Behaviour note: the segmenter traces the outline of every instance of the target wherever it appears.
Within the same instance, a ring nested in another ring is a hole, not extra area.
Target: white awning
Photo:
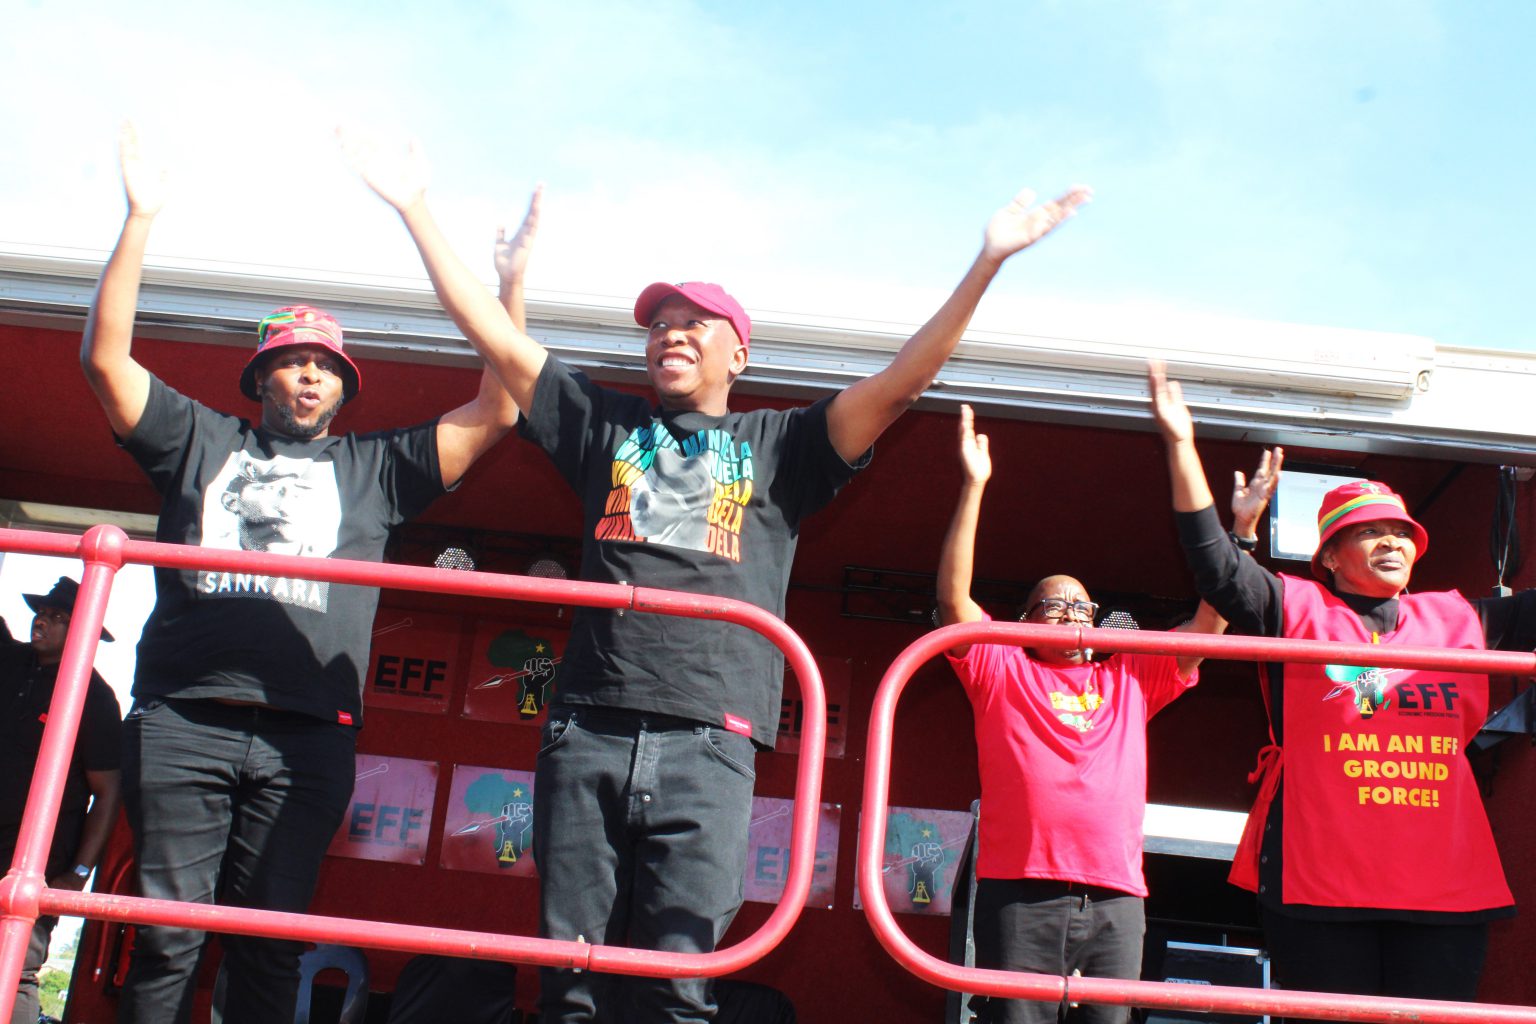
[[[1059,337],[992,331],[970,331],[921,404],[932,408],[970,401],[985,415],[1151,430],[1143,369],[1147,356],[1161,356],[1183,386],[1203,436],[1351,451],[1425,455],[1479,462],[1536,465],[1531,409],[1536,409],[1536,354],[1442,346],[1422,337],[1260,322],[1171,320],[1111,330],[1129,337]],[[159,337],[248,347],[255,323],[273,307],[302,301],[324,306],[343,320],[351,346],[365,358],[471,364],[475,354],[439,307],[425,280],[369,278],[183,261],[145,269],[138,321],[141,330]],[[806,397],[843,387],[882,368],[917,326],[753,310],[752,364],[736,386],[745,392]],[[643,380],[643,333],[630,316],[629,299],[532,292],[529,301],[530,333],[557,355],[602,380]],[[0,322],[80,329],[106,254],[37,248],[0,252]]]

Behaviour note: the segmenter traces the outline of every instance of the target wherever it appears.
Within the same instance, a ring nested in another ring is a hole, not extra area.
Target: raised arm
[[[1280,478],[1284,455],[1282,447],[1263,450],[1260,464],[1249,479],[1240,471],[1234,471],[1234,485],[1231,505],[1233,516],[1232,534],[1236,537],[1255,543],[1257,526],[1273,495]]]
[[[944,539],[938,568],[937,591],[939,614],[943,625],[982,620],[984,611],[971,597],[975,540],[983,492],[992,472],[988,436],[975,434],[973,409],[968,405],[962,405],[959,426],[959,446],[963,480],[956,508]],[[969,644],[950,649],[954,657],[963,657],[969,648]]]
[[[100,279],[84,329],[80,357],[85,378],[103,407],[115,435],[126,438],[136,428],[147,403],[151,376],[131,355],[131,343],[146,244],[152,222],[165,202],[167,173],[164,167],[147,159],[142,152],[136,129],[130,122],[123,125],[119,137],[119,155],[127,207],[126,218],[118,241]]]
[[[494,252],[494,262],[500,284],[498,298],[516,330],[527,334],[524,283],[527,265],[537,232],[543,189],[541,184],[535,188],[522,224],[512,239],[506,239],[504,228],[498,228]]]
[[[439,421],[438,440],[439,459],[445,486],[450,486],[464,474],[477,458],[503,437],[517,422],[519,409],[497,376],[488,365],[481,375],[480,389],[475,401],[452,411]],[[503,229],[498,229],[493,262],[502,281],[501,298],[517,331],[523,331],[526,323],[523,305],[523,280],[537,230],[539,204],[542,191],[542,186],[534,192],[524,219],[513,239],[508,242]]]
[[[1229,624],[1209,603],[1202,599],[1197,608],[1195,615],[1189,620],[1174,628],[1175,632],[1196,633],[1206,633],[1219,636],[1225,632]],[[1181,677],[1188,678],[1200,664],[1204,658],[1196,656],[1178,658],[1178,670]]]
[[[1192,416],[1184,402],[1180,383],[1167,380],[1165,363],[1153,358],[1148,365],[1148,382],[1153,414],[1165,443],[1167,462],[1173,494],[1173,507],[1176,512],[1193,512],[1212,506],[1214,502],[1195,444]]]
[[[838,453],[851,462],[864,452],[931,384],[961,338],[981,298],[1005,260],[1044,237],[1091,198],[1091,190],[1079,185],[1055,200],[1032,207],[1034,193],[1026,188],[989,220],[982,250],[956,289],[929,321],[903,345],[889,366],[842,391],[832,402],[827,413],[830,438]]]
[[[440,472],[444,487],[451,487],[459,481],[476,460],[507,434],[517,424],[519,409],[498,378],[488,368],[482,370],[477,395],[473,400],[446,413],[437,421],[436,436]]]
[[[350,134],[339,135],[350,160],[368,185],[398,212],[417,247],[442,306],[521,409],[531,409],[537,380],[547,358],[545,349],[514,326],[507,313],[453,252],[428,210],[425,199],[428,174],[425,159],[414,142],[400,152],[386,152],[370,141]]]
[[[1249,557],[1241,555],[1231,538],[1222,532],[1212,496],[1193,439],[1193,423],[1178,383],[1167,381],[1164,365],[1155,359],[1149,363],[1149,387],[1154,417],[1164,438],[1180,541],[1194,576],[1196,589],[1216,612],[1244,632],[1279,636],[1281,624],[1281,585],[1278,578]],[[1238,527],[1251,532],[1278,481],[1283,452],[1277,449],[1265,455],[1243,494],[1234,493],[1233,508]]]

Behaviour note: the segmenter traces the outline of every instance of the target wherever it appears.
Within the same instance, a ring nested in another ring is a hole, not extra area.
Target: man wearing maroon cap
[[[1229,880],[1256,893],[1276,980],[1287,989],[1472,1001],[1476,996],[1491,921],[1515,912],[1466,749],[1487,718],[1488,680],[1484,675],[1329,664],[1266,663],[1260,675],[1272,732],[1253,777],[1260,786]],[[1278,481],[1283,452],[1266,452],[1252,480],[1236,477],[1233,533],[1223,533],[1194,441],[1193,421],[1178,386],[1155,361],[1148,370],[1154,415],[1165,441],[1178,529],[1199,593],[1239,632],[1276,637],[1472,649],[1530,650],[1536,646],[1536,591],[1469,601],[1457,592],[1408,592],[1412,569],[1428,548],[1428,536],[1397,493],[1377,481],[1350,481],[1325,495],[1318,512],[1319,543],[1307,578],[1270,572],[1241,550],[1254,548],[1256,526]]]
[[[874,440],[928,387],[962,335],[977,302],[1005,259],[1044,236],[1090,197],[1084,188],[1035,207],[1032,192],[1021,193],[990,220],[981,252],[952,296],[885,369],[805,408],[735,412],[729,406],[731,386],[747,367],[752,323],[738,302],[716,284],[655,284],[643,290],[633,312],[646,333],[645,359],[655,403],[594,384],[516,328],[523,282],[514,267],[502,274],[504,311],[453,255],[424,205],[425,172],[414,150],[404,161],[358,152],[361,173],[400,214],[418,246],[442,302],[527,415],[522,434],[543,448],[583,501],[583,579],[707,593],[748,601],[781,616],[800,522],[828,502],[867,460]],[[534,846],[541,882],[541,935],[560,939],[688,952],[713,950],[740,904],[756,749],[771,749],[778,723],[783,658],[765,638],[726,623],[580,609],[559,674],[536,776]],[[548,969],[542,971],[540,1005],[544,1020],[707,1020],[715,1011],[704,979],[657,980]]]
[[[378,590],[291,577],[157,569],[157,600],[139,643],[133,707],[124,726],[124,797],[133,833],[140,891],[150,897],[301,912],[308,908],[323,853],[342,819],[352,791],[356,733],[361,724],[361,670],[367,658]],[[131,344],[145,243],[164,194],[164,177],[142,158],[130,126],[120,144],[129,214],[101,279],[84,333],[81,363],[115,434],[162,494],[157,540],[212,548],[379,561],[391,527],[415,516],[449,488],[516,422],[517,410],[495,378],[485,374],[477,397],[428,424],[359,436],[329,432],[334,414],[361,388],[360,372],[345,351],[342,328],[331,315],[306,305],[281,308],[260,321],[256,351],[239,378],[240,392],[261,405],[255,425],[181,396],[133,359]],[[139,928],[119,1018],[139,1024],[188,1020],[203,932],[165,927]],[[228,979],[224,1021],[292,1021],[302,943],[227,935],[223,942]]]

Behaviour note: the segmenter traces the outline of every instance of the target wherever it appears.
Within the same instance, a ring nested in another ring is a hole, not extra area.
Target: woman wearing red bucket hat
[[[1256,893],[1276,980],[1287,989],[1473,1001],[1486,952],[1488,921],[1513,915],[1513,902],[1464,748],[1487,718],[1487,676],[1364,666],[1265,663],[1260,674],[1272,735],[1250,780],[1260,784],[1229,880]],[[1234,533],[1223,532],[1194,442],[1193,422],[1177,383],[1168,383],[1161,362],[1148,368],[1153,412],[1165,441],[1180,536],[1202,597],[1232,622],[1233,632],[1282,637],[1453,648],[1529,650],[1536,645],[1536,592],[1470,602],[1457,592],[1408,593],[1412,569],[1428,548],[1428,535],[1395,492],[1377,481],[1353,481],[1326,494],[1318,513],[1320,541],[1308,579],[1270,572],[1239,550],[1267,505],[1280,474],[1282,451],[1266,452],[1251,481],[1238,474],[1233,499]]]

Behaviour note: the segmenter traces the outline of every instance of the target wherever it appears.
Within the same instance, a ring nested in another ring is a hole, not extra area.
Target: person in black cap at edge
[[[62,576],[47,594],[23,594],[34,614],[29,642],[0,646],[0,770],[0,871],[9,870],[47,719],[61,657],[79,586],[74,579]],[[81,890],[95,867],[116,820],[120,799],[120,711],[115,695],[98,673],[92,672],[45,870],[49,888]],[[51,933],[59,918],[43,915],[34,925],[18,986],[10,1024],[37,1024],[39,1009],[38,970],[46,959]],[[111,642],[111,634],[103,628],[100,639]]]
[[[303,913],[308,908],[326,849],[345,813],[354,785],[356,736],[362,720],[362,670],[367,660],[379,589],[276,576],[157,568],[156,603],[139,642],[133,706],[124,725],[124,800],[133,834],[139,891],[146,897]],[[282,307],[260,321],[256,351],[239,377],[239,391],[260,406],[256,424],[216,411],[173,390],[133,357],[132,338],[147,236],[165,195],[165,172],[143,157],[132,126],[124,126],[120,155],[128,210],[119,241],[102,275],[82,339],[81,364],[114,433],[162,496],[156,540],[212,549],[381,561],[391,528],[422,513],[516,422],[517,408],[493,376],[483,374],[478,395],[432,421],[365,434],[330,432],[332,417],[360,390],[360,372],[344,349],[342,327],[332,315],[309,306]],[[138,929],[118,1019],[135,1024],[189,1021],[203,931],[152,925]],[[286,1024],[294,1019],[302,941],[225,935],[225,1024]],[[300,244],[312,226],[298,221],[281,225]]]

